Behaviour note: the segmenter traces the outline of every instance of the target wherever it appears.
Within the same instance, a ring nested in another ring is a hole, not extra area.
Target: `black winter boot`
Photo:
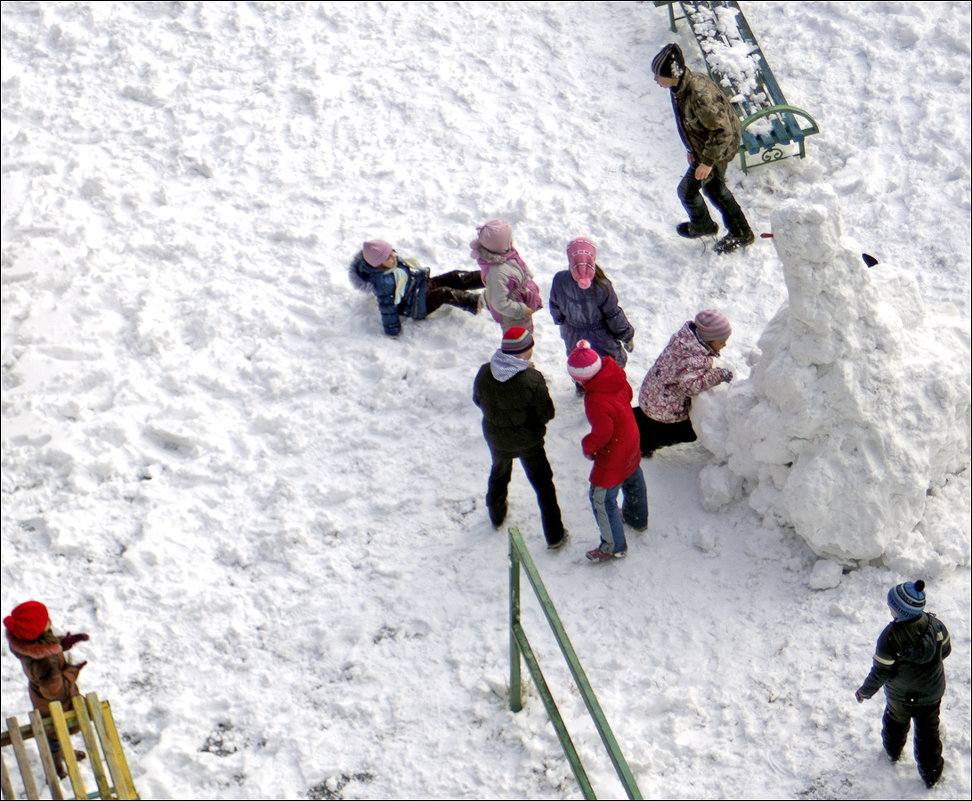
[[[718,242],[715,247],[715,251],[720,254],[725,254],[730,253],[742,247],[746,247],[752,244],[755,240],[754,233],[748,227],[739,233],[730,233]]]
[[[710,220],[708,224],[704,224],[697,226],[690,222],[684,222],[677,225],[676,230],[679,235],[685,238],[699,238],[705,236],[714,235],[718,232],[719,228],[715,222]]]
[[[454,270],[443,274],[430,278],[427,284],[427,289],[444,288],[448,288],[460,290],[474,290],[484,287],[480,271],[468,271]]]

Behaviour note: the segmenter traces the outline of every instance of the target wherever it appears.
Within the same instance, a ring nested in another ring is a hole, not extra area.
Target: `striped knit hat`
[[[583,384],[595,377],[601,369],[602,365],[600,357],[591,347],[589,341],[581,339],[569,356],[567,363],[567,370],[569,374],[576,382]]]
[[[711,342],[726,339],[731,335],[732,329],[728,320],[722,313],[714,309],[707,309],[699,312],[694,319],[697,333],[704,342]]]
[[[513,355],[518,355],[530,350],[534,347],[534,341],[532,333],[526,329],[521,327],[512,327],[504,331],[501,348],[502,352]]]
[[[684,57],[680,48],[677,44],[671,43],[664,46],[652,60],[651,68],[654,75],[678,80],[684,71],[685,64]]]
[[[918,617],[923,611],[925,604],[924,581],[919,580],[915,582],[907,582],[896,585],[890,589],[887,598],[887,603],[897,614],[899,620],[906,620]]]

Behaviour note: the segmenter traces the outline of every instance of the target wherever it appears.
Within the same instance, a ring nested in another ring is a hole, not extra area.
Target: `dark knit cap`
[[[907,582],[896,585],[890,589],[887,598],[888,605],[898,615],[898,619],[905,620],[916,618],[922,613],[925,605],[924,581],[919,580],[915,582]]]
[[[684,72],[685,62],[681,49],[677,44],[671,43],[662,48],[652,61],[651,68],[654,75],[667,78],[678,80]]]

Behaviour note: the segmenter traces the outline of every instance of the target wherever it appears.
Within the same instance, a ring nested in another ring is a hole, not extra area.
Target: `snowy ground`
[[[3,3],[2,10],[2,614],[29,597],[48,603],[58,627],[91,632],[81,686],[111,700],[143,798],[577,797],[578,791],[535,691],[518,715],[507,711],[506,539],[489,526],[482,500],[489,460],[470,395],[473,376],[497,345],[497,325],[450,309],[385,339],[373,299],[351,289],[345,267],[363,239],[383,237],[438,270],[472,266],[466,246],[477,224],[497,215],[513,223],[518,247],[546,292],[570,237],[591,236],[638,335],[627,373],[634,388],[674,330],[700,308],[718,305],[735,325],[726,360],[744,377],[747,355],[786,296],[776,252],[767,240],[725,259],[673,235],[682,212],[674,191],[684,163],[666,94],[654,85],[646,65],[669,34],[666,13],[644,3],[234,4]],[[559,553],[543,551],[535,500],[519,469],[512,484],[511,519],[524,535],[645,797],[910,798],[926,794],[909,759],[890,766],[880,752],[880,701],[853,702],[887,613],[883,598],[890,584],[919,577],[868,564],[822,592],[808,586],[816,556],[790,531],[765,527],[743,500],[718,515],[703,512],[696,478],[711,457],[700,445],[682,446],[645,462],[652,522],[621,563],[593,567],[582,556],[596,541],[579,441],[586,429],[551,319],[538,314],[536,358],[559,410],[546,439],[572,544]],[[883,261],[913,270],[931,318],[944,303],[970,319],[970,10],[968,3],[744,3],[748,19],[790,101],[813,112],[821,126],[807,157],[730,179],[757,232],[780,202],[829,183],[840,199],[846,237]],[[934,797],[970,797],[970,490],[968,466],[929,505],[923,524],[954,540],[953,559],[924,564],[930,602],[954,637],[942,717],[947,769]],[[598,794],[622,792],[533,603],[523,616]],[[28,703],[19,663],[4,652],[2,716],[25,715]],[[684,31],[676,37],[693,60],[697,52]]]

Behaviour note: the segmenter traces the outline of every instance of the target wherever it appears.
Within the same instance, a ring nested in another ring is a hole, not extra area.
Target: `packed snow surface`
[[[891,766],[880,749],[881,701],[853,701],[888,613],[883,601],[891,584],[924,577],[930,605],[953,633],[942,712],[946,768],[935,798],[970,798],[970,537],[968,388],[970,273],[970,4],[752,2],[745,14],[789,100],[819,120],[806,157],[728,177],[756,232],[780,233],[728,258],[673,233],[683,214],[674,190],[686,165],[667,94],[653,83],[647,64],[665,41],[679,41],[694,70],[702,64],[686,25],[672,35],[665,12],[643,3],[5,3],[2,4],[2,613],[32,597],[48,604],[56,627],[92,634],[71,656],[87,660],[80,686],[110,700],[142,798],[578,797],[579,791],[532,684],[520,714],[508,711],[507,540],[489,525],[483,502],[489,459],[471,397],[472,378],[497,346],[499,329],[488,317],[446,308],[386,339],[373,298],[350,287],[346,267],[365,239],[382,238],[437,271],[473,267],[466,248],[477,224],[502,216],[545,293],[572,237],[590,236],[638,335],[626,370],[634,389],[672,334],[701,308],[719,307],[735,328],[721,361],[737,379],[702,398],[696,414],[724,437],[669,449],[644,462],[652,514],[648,532],[631,535],[628,559],[595,567],[582,554],[597,542],[579,443],[588,426],[564,367],[563,345],[546,310],[537,314],[535,358],[559,410],[546,439],[571,543],[558,552],[544,550],[535,499],[519,468],[514,471],[509,522],[522,532],[645,797],[910,798],[926,793],[910,758]],[[524,623],[598,795],[623,793],[535,602],[524,588]],[[825,311],[859,314],[839,327],[793,311],[816,297],[801,264],[824,281],[852,281]],[[20,663],[4,649],[1,714],[25,719],[29,704]],[[839,342],[830,358],[835,406],[828,408],[820,357],[800,350]],[[865,495],[818,495],[827,471]],[[866,409],[877,400],[904,415],[898,427]],[[840,431],[860,454],[826,455]],[[793,426],[805,426],[808,450],[795,452]],[[820,225],[822,237],[782,236]],[[865,274],[861,251],[881,262]]]

